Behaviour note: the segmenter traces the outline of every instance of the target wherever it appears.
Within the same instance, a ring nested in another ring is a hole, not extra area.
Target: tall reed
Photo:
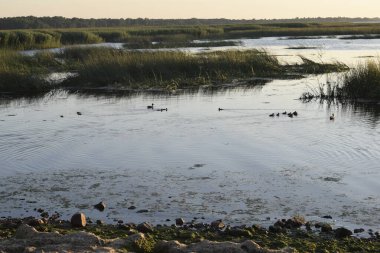
[[[344,77],[342,88],[344,94],[348,97],[356,99],[357,98],[376,99],[380,99],[380,59],[376,60],[368,61],[366,63],[360,64],[347,73]]]

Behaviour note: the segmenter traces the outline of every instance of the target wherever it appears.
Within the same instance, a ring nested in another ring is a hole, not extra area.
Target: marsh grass
[[[194,54],[173,50],[154,51],[146,50],[137,51],[99,47],[70,47],[58,53],[40,53],[31,57],[20,54],[16,51],[6,50],[1,50],[0,59],[0,91],[18,91],[23,92],[51,89],[57,86],[76,88],[90,88],[107,87],[119,89],[134,89],[143,90],[154,88],[171,91],[183,88],[191,88],[206,85],[218,86],[224,83],[230,83],[235,79],[248,81],[262,77],[287,79],[292,78],[299,78],[306,74],[314,74],[341,71],[341,64],[327,64],[317,63],[304,58],[302,64],[291,65],[279,63],[278,58],[262,50],[252,50],[242,51],[236,50],[209,52]],[[48,83],[47,75],[57,72],[66,72],[75,73],[62,83]]]
[[[380,24],[332,23],[300,23],[290,22],[288,23],[250,24],[226,25],[199,25],[143,26],[92,28],[43,29],[33,30],[12,30],[0,31],[0,48],[10,48],[20,50],[59,47],[64,45],[85,44],[104,42],[118,42],[134,44],[144,43],[147,45],[153,42],[190,42],[197,39],[210,40],[217,40],[279,36],[301,37],[312,36],[355,35],[351,39],[360,38],[374,38],[380,34]]]
[[[101,87],[110,85],[123,87],[144,89],[153,87],[174,90],[180,88],[187,88],[202,85],[218,84],[230,82],[234,79],[251,79],[260,77],[279,78],[299,78],[304,74],[315,74],[341,71],[347,68],[343,64],[327,64],[319,63],[303,58],[303,63],[295,65],[281,64],[276,57],[263,50],[253,50],[243,51],[235,50],[211,52],[194,54],[178,51],[129,51],[106,48],[69,48],[61,56],[78,76],[67,81],[64,85],[71,86],[79,85],[84,86]]]
[[[362,99],[370,101],[380,101],[380,60],[370,60],[365,63],[359,64],[354,68],[344,74],[340,80],[336,82],[332,82],[328,81],[319,85],[317,88],[309,88],[309,91],[302,94],[301,99],[306,100],[320,99],[325,100],[333,100],[337,99],[340,100],[344,99],[355,100]]]
[[[164,87],[171,89],[207,84],[211,84],[215,82],[224,82],[235,78],[276,75],[281,71],[281,66],[276,57],[270,55],[266,52],[257,50],[249,51],[233,51],[217,52],[198,54],[190,54],[178,51],[140,52],[100,48],[78,49],[80,48],[66,50],[62,57],[76,67],[79,76],[69,81],[70,85],[77,83],[86,83],[97,86],[102,86],[112,84],[126,85],[130,87],[149,87],[153,86],[158,87]]]
[[[16,51],[4,50],[0,50],[0,92],[37,92],[48,89],[50,88],[48,83],[44,80],[44,76],[52,69],[58,69],[59,64],[51,53],[44,53],[38,54],[34,57],[23,56]]]
[[[360,64],[354,68],[344,76],[342,91],[344,95],[350,98],[355,99],[361,98],[366,99],[373,99],[380,100],[380,59],[375,60],[370,60],[363,64]]]

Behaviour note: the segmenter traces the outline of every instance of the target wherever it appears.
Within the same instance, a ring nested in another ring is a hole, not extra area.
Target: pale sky
[[[356,17],[376,17],[380,16],[380,0],[0,0],[0,17],[25,16],[31,15],[36,16],[57,16],[91,18],[191,18],[220,18],[243,19],[311,17],[335,17],[339,16]]]

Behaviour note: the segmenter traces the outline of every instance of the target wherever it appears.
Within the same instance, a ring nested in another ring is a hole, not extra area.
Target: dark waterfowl
[[[160,109],[161,112],[166,111],[168,111],[168,109],[166,108],[164,109]]]
[[[81,112],[77,112],[77,116],[78,114],[79,116],[83,114]]]
[[[273,113],[268,116],[270,117],[274,117],[276,115]]]
[[[218,111],[221,111],[225,109],[219,108],[218,107]]]
[[[287,113],[286,111],[281,114],[285,115],[287,114]]]
[[[294,116],[298,116],[298,112],[296,111],[294,111],[293,114]]]
[[[288,113],[288,117],[293,118],[293,113]]]
[[[62,118],[65,116],[61,115],[59,116]]]
[[[280,115],[280,113],[277,113],[276,116],[279,117]]]
[[[154,108],[154,104],[152,102],[152,105],[148,105],[147,108],[148,109],[153,109]]]
[[[330,120],[334,120],[335,118],[334,112],[330,117]]]

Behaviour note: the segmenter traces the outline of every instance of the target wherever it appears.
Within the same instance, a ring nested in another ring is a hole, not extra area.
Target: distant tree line
[[[279,23],[290,22],[380,22],[380,18],[351,18],[341,17],[319,18],[306,18],[284,19],[249,19],[251,20],[243,19],[198,19],[194,18],[190,19],[149,19],[145,18],[129,19],[131,18],[123,19],[90,19],[57,17],[41,17],[28,16],[24,17],[14,17],[0,18],[0,30],[25,29],[35,29],[58,28],[75,28],[98,27],[117,27],[140,26],[162,26],[185,25],[217,25],[240,24]]]

